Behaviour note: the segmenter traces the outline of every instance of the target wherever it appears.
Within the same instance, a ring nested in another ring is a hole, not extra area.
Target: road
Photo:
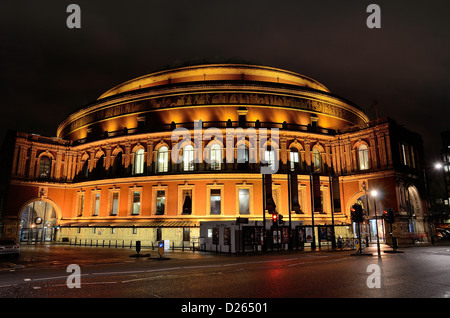
[[[136,252],[128,249],[62,246],[38,246],[23,246],[19,260],[1,259],[3,266],[0,272],[0,298],[76,298],[80,299],[107,298],[182,299],[181,305],[201,299],[214,299],[221,303],[225,299],[263,299],[357,298],[361,299],[384,298],[446,298],[450,296],[450,245],[421,246],[401,249],[402,253],[385,253],[391,249],[383,246],[380,258],[375,247],[363,250],[374,255],[355,256],[353,251],[274,252],[266,254],[248,255],[226,255],[195,252],[165,252],[166,259],[160,259],[156,251],[141,250],[141,256],[150,253],[150,257],[129,257]],[[79,266],[79,288],[76,288],[75,272],[66,270],[71,263]]]

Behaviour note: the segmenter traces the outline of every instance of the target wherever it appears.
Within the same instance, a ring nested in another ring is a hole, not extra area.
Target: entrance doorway
[[[56,217],[56,213],[52,205],[45,201],[36,200],[30,203],[22,210],[20,227],[19,240],[21,242],[48,242],[54,240]]]
[[[382,218],[382,214],[384,209],[382,201],[378,198],[372,198],[368,195],[364,195],[356,199],[355,203],[361,205],[363,208],[363,213],[365,220],[360,226],[361,236],[361,240],[368,240],[369,243],[375,243],[377,240],[377,232],[380,242],[385,242],[385,230],[384,221]],[[357,224],[353,223],[354,231],[356,231],[356,225]]]

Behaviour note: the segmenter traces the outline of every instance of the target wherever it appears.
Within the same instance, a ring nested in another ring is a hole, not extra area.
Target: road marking
[[[160,276],[148,277],[144,278],[140,278],[128,280],[122,281],[122,283],[132,282],[137,281],[148,280],[158,278],[164,277],[164,275],[158,275]]]

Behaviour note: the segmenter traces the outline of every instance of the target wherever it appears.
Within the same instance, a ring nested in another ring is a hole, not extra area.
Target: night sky
[[[149,73],[166,65],[173,65],[182,61],[237,58],[292,71],[314,78],[329,88],[333,93],[357,104],[374,120],[377,116],[389,116],[405,127],[422,135],[428,160],[438,159],[441,146],[440,131],[450,130],[450,4],[449,0],[435,1],[360,1],[301,1],[221,1],[172,1],[168,0],[124,1],[73,0],[69,1],[2,1],[0,5],[0,133],[2,138],[7,128],[55,137],[58,124],[74,110],[92,102],[107,90],[120,83]],[[76,2],[81,8],[81,29],[69,29],[66,24],[67,6]],[[372,2],[381,7],[381,29],[369,29],[366,24],[367,7]]]

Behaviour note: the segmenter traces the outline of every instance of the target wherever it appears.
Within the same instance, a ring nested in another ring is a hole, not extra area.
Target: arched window
[[[210,150],[210,159],[211,169],[214,170],[219,170],[221,169],[222,155],[222,148],[217,144],[213,144]]]
[[[50,158],[46,156],[42,156],[40,159],[39,166],[39,178],[42,178],[47,179],[45,178],[50,178],[51,172],[51,160]]]
[[[290,149],[290,165],[291,171],[293,171],[297,168],[299,167],[299,154],[297,148],[296,149],[295,147]]]
[[[164,147],[159,148],[157,156],[157,172],[167,172],[168,170],[168,149],[166,146],[162,146]]]
[[[183,153],[183,170],[186,171],[193,171],[194,169],[194,150],[192,145],[188,145],[184,148]]]
[[[95,174],[94,174],[96,178],[100,178],[104,176],[104,171],[105,173],[104,166],[104,155],[101,155],[99,159],[97,161],[95,169]]]
[[[358,147],[358,151],[359,169],[361,170],[365,170],[369,169],[368,149],[365,144],[363,144]]]
[[[247,145],[243,143],[242,143],[238,145],[237,150],[237,162],[240,163],[248,163],[249,161],[249,149]]]
[[[312,155],[313,157],[313,171],[316,172],[321,172],[322,170],[321,154],[317,148],[314,148],[313,151]]]
[[[134,174],[140,174],[144,173],[144,149],[140,148],[135,153],[133,171],[134,169]]]
[[[270,170],[276,170],[275,161],[275,151],[271,150],[270,151],[266,150],[264,156],[265,163],[267,163]]]
[[[88,159],[87,158],[83,164],[82,171],[82,177],[87,178],[89,177],[89,162],[90,160]]]
[[[120,152],[118,152],[114,160],[114,168],[113,170],[115,175],[118,176],[122,174],[123,172],[123,154],[121,150]]]

